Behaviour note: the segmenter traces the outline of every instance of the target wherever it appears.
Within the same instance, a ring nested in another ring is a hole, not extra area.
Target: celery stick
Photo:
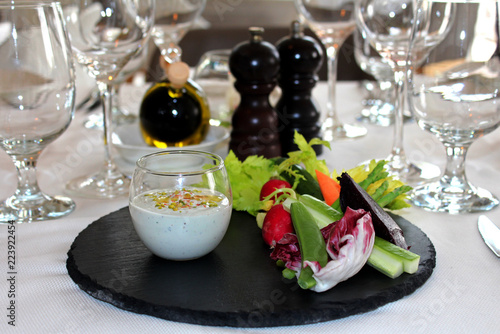
[[[384,168],[386,161],[382,160],[380,160],[376,165],[373,170],[369,173],[365,180],[364,180],[358,183],[362,188],[366,190],[370,184],[387,177],[388,173],[384,171]]]
[[[382,197],[388,188],[389,184],[390,183],[386,180],[377,188],[371,196],[376,202]]]
[[[382,250],[376,246],[374,246],[371,254],[367,262],[370,266],[381,272],[391,278],[396,278],[400,276],[403,272],[403,264],[401,260]]]
[[[376,248],[385,253],[395,258],[399,259],[402,263],[404,272],[411,274],[415,273],[418,269],[419,264],[420,256],[405,249],[399,247],[377,236],[375,239],[374,249]]]
[[[385,195],[376,201],[382,207],[384,207],[390,203],[398,196],[402,194],[411,190],[413,188],[407,185],[403,185],[394,189],[393,191]]]

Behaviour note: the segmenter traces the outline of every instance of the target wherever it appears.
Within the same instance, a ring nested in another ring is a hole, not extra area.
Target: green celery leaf
[[[294,139],[294,143],[298,145],[299,151],[288,152],[289,157],[283,165],[290,166],[294,164],[302,164],[309,173],[315,178],[316,178],[315,170],[318,170],[328,175],[330,174],[327,166],[325,160],[318,160],[315,152],[312,146],[315,145],[323,145],[330,149],[331,149],[329,141],[324,141],[317,138],[314,138],[308,143],[302,135],[295,130]]]
[[[255,216],[262,205],[259,198],[261,188],[269,179],[276,175],[276,165],[270,160],[260,156],[250,156],[242,163],[231,150],[225,160],[225,164],[232,190],[233,198],[233,209],[240,211],[246,211]]]

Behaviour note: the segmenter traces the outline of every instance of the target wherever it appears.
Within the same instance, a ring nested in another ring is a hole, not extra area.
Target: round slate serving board
[[[245,213],[233,211],[230,226],[222,242],[213,252],[197,260],[182,262],[167,261],[155,256],[144,246],[135,233],[127,206],[99,219],[91,224],[77,236],[68,253],[67,268],[70,276],[82,290],[94,297],[128,311],[180,322],[214,326],[249,327],[262,327],[300,325],[332,320],[369,311],[410,294],[425,283],[432,273],[435,263],[435,249],[428,237],[419,229],[399,216],[395,216],[413,252],[421,255],[421,262],[418,272],[412,275],[404,274],[396,279],[391,279],[367,266],[352,278],[323,293],[301,290],[295,281],[282,278],[281,271],[269,257],[269,249],[262,240],[260,232],[253,217]]]

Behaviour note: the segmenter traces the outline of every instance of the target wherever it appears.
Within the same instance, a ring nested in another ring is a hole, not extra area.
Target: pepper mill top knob
[[[253,42],[261,42],[263,39],[264,28],[260,27],[250,27],[249,30],[249,32],[251,36],[250,41]]]
[[[291,26],[291,36],[295,38],[296,38],[304,36],[302,27],[299,21],[297,20],[293,20]]]
[[[237,45],[232,51],[229,61],[230,70],[237,81],[254,84],[265,83],[274,83],[279,70],[279,55],[275,47],[270,43],[263,40],[263,36],[264,29],[260,27],[249,27],[250,39]]]
[[[321,46],[314,38],[304,35],[302,27],[299,21],[293,21],[291,27],[291,34],[277,42],[277,48],[281,61],[281,69],[280,76],[284,79],[288,80],[288,77],[298,76],[315,76],[322,64],[323,58],[323,50]]]

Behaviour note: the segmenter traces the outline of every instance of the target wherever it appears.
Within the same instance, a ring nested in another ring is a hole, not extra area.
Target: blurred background
[[[218,49],[232,49],[239,43],[249,39],[248,27],[257,26],[265,28],[264,40],[274,44],[282,38],[289,35],[291,22],[298,18],[293,0],[208,0],[201,18],[179,43],[182,49],[182,59],[192,67],[196,65],[201,57],[206,51]],[[343,45],[339,53],[338,74],[337,80],[354,80],[373,79],[369,75],[363,72],[355,62],[353,48],[353,36],[350,36]],[[148,71],[146,81],[158,80],[162,74],[158,62],[160,52],[151,42],[149,56],[151,65]],[[326,63],[324,63],[319,73],[320,80],[326,80]],[[311,31],[306,29],[305,34],[315,37]]]

